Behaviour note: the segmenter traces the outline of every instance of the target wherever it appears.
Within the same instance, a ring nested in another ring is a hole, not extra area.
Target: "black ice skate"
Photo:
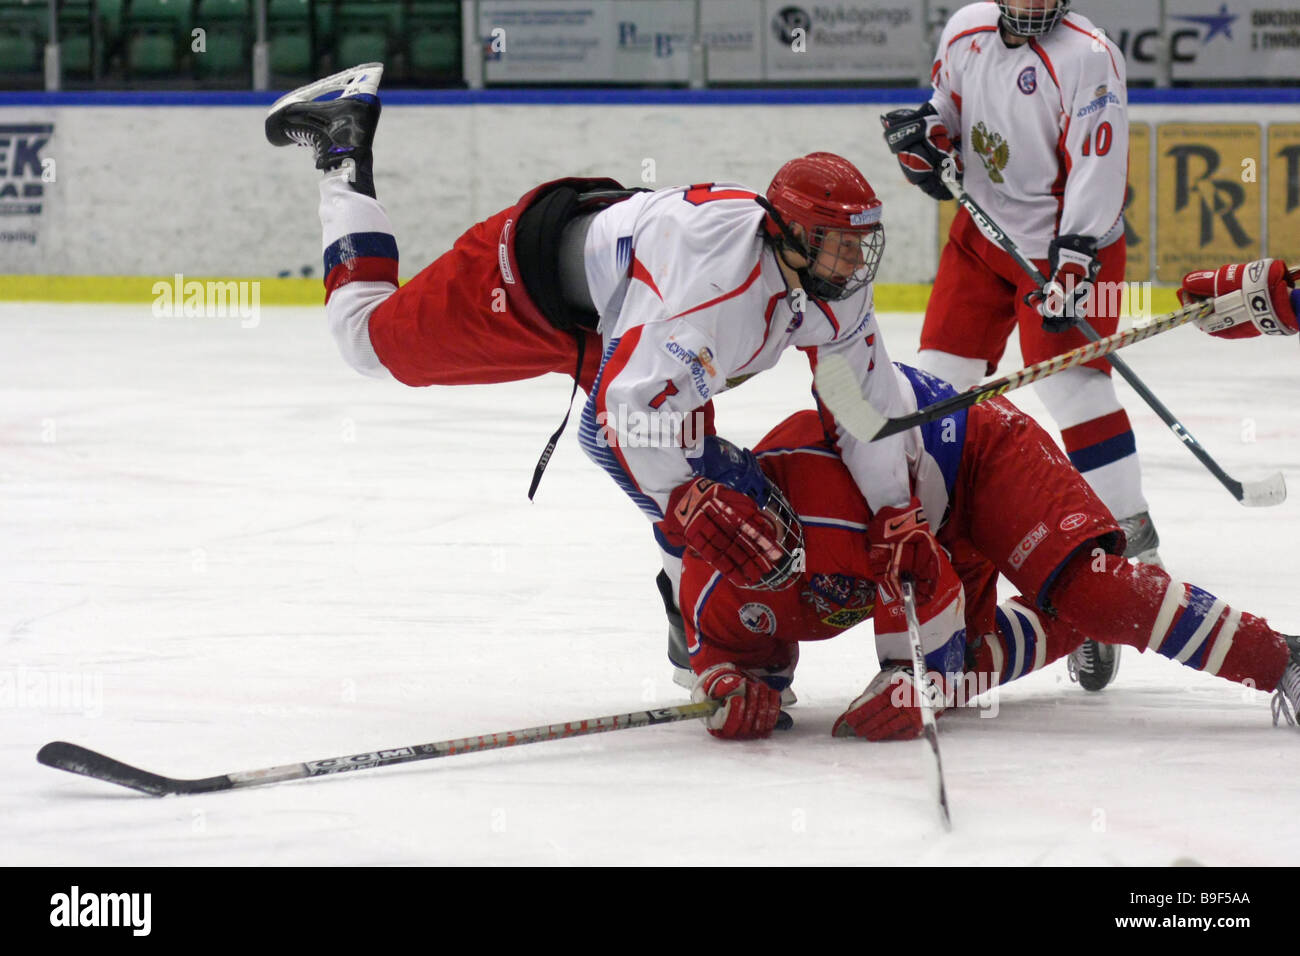
[[[673,598],[671,582],[666,572],[661,570],[657,575],[656,584],[663,601],[669,625],[668,642],[668,656],[674,670],[673,677],[674,683],[688,690],[694,687],[695,675],[691,666],[686,640],[682,615]]]
[[[1083,689],[1095,692],[1101,690],[1114,680],[1119,668],[1120,646],[1103,644],[1090,639],[1069,655],[1067,662],[1068,672],[1071,680],[1078,682]]]
[[[1086,690],[1099,691],[1113,681],[1118,671],[1121,647],[1114,645],[1103,645],[1089,639],[1070,655],[1067,664],[1070,678]],[[1164,567],[1158,553],[1159,536],[1147,511],[1118,521],[1127,541],[1124,557],[1145,564]]]
[[[280,98],[272,106],[264,123],[267,140],[274,146],[297,144],[314,149],[317,169],[332,170],[351,165],[349,180],[356,191],[374,197],[371,148],[381,110],[377,91],[383,71],[383,64],[371,63],[350,68],[297,89]]]

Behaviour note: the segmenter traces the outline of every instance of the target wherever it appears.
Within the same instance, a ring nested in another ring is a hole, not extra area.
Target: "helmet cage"
[[[874,280],[885,249],[885,234],[883,224],[877,223],[864,229],[821,226],[814,227],[805,245],[804,255],[809,261],[808,266],[798,270],[803,287],[808,294],[824,301],[835,301],[849,297]]]
[[[1024,37],[1042,36],[1052,30],[1068,11],[1070,0],[1057,0],[1056,6],[1050,10],[1043,9],[1028,11],[1020,9],[1013,11],[1010,3],[1005,0],[998,0],[997,5],[1000,11],[1003,25],[1013,34]]]
[[[781,490],[768,479],[767,500],[763,507],[763,513],[773,522],[778,540],[762,542],[770,557],[776,561],[777,566],[758,583],[747,587],[751,590],[781,591],[790,586],[805,571],[806,561],[803,527]]]

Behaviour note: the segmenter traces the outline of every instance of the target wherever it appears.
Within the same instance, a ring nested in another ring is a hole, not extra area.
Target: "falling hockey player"
[[[381,107],[376,94],[383,66],[368,63],[289,93],[273,105],[265,125],[272,144],[311,146],[324,176],[320,186],[327,318],[347,363],[366,374],[415,386],[502,382],[558,371],[571,375],[589,394],[581,415],[579,442],[652,521],[664,568],[657,581],[670,619],[670,654],[680,683],[693,684],[676,600],[683,550],[688,547],[751,586],[765,587],[778,572],[773,528],[757,500],[715,480],[710,457],[699,455],[699,439],[713,431],[711,398],[775,364],[788,347],[800,348],[815,368],[819,353],[844,355],[876,408],[897,411],[904,403],[873,314],[872,282],[885,245],[880,202],[862,174],[842,157],[820,152],[784,164],[763,196],[737,185],[710,183],[653,191],[625,190],[612,179],[564,179],[533,188],[515,205],[472,227],[445,253],[399,289],[397,244],[388,217],[375,196],[371,149]],[[895,534],[907,534],[908,545],[894,556],[928,596],[947,562],[909,489],[903,439],[863,444],[836,425],[827,414],[827,428],[876,517],[873,541],[888,550]],[[649,420],[661,424],[647,433],[632,426]]]
[[[1070,0],[1006,0],[968,4],[955,12],[943,31],[932,69],[933,96],[919,109],[899,109],[882,116],[886,140],[909,180],[935,199],[952,198],[941,178],[941,163],[951,154],[958,163],[964,187],[1050,280],[1039,290],[1006,253],[987,239],[964,209],[958,211],[941,256],[922,331],[917,364],[963,391],[994,370],[1015,327],[1026,366],[1086,343],[1074,322],[1085,318],[1102,337],[1117,330],[1119,297],[1093,293],[1123,282],[1126,260],[1123,210],[1127,187],[1128,140],[1126,68],[1122,52],[1086,18],[1070,11]],[[1128,538],[1128,556],[1158,563],[1158,537],[1149,515],[1132,426],[1116,394],[1108,361],[1098,360],[1041,381],[1035,390],[1060,428],[1066,453],[1121,524]],[[1119,660],[1109,648],[1088,642],[1072,660],[1083,687],[1100,690],[1112,677]]]
[[[1123,560],[1124,533],[1102,502],[1038,424],[1005,399],[994,399],[903,433],[915,458],[915,488],[953,561],[939,573],[935,600],[917,602],[927,671],[949,702],[1026,675],[1074,651],[1086,638],[1155,652],[1192,668],[1274,693],[1274,718],[1292,723],[1300,698],[1300,638],[1279,634],[1257,616],[1234,609],[1200,587],[1173,580],[1161,567]],[[899,591],[901,573],[888,549],[877,549],[872,514],[813,412],[799,412],[782,422],[749,453],[709,437],[704,455],[716,458],[721,481],[766,498],[765,509],[782,530],[787,572],[776,590],[756,591],[687,552],[681,588],[692,665],[698,676],[693,697],[726,703],[708,722],[711,734],[732,738],[763,737],[776,726],[782,698],[798,659],[798,642],[832,638],[872,618],[881,670],[833,724],[833,734],[877,740],[914,738],[922,730]],[[914,408],[955,394],[950,387],[922,371],[899,365],[898,378]],[[999,606],[995,586],[1000,572],[1022,592]]]

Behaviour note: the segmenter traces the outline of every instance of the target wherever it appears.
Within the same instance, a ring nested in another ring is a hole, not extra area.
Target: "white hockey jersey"
[[[952,135],[959,137],[966,190],[1031,258],[1045,258],[1054,236],[1073,234],[1093,237],[1101,249],[1123,235],[1122,211],[1127,189],[1128,133],[1125,60],[1119,49],[1084,17],[1068,12],[1051,32],[1012,49],[998,32],[999,9],[995,2],[977,2],[958,9],[945,27],[932,69],[932,103]]]
[[[602,370],[584,408],[578,435],[585,451],[611,475],[653,521],[661,519],[671,491],[694,477],[681,441],[674,439],[674,423],[685,422],[714,396],[775,365],[790,346],[804,350],[814,368],[823,349],[843,353],[857,371],[866,396],[877,407],[892,417],[907,407],[877,328],[870,284],[845,300],[827,304],[789,289],[771,246],[760,235],[765,214],[749,189],[733,184],[711,183],[638,194],[597,214],[586,237],[585,260],[589,286],[599,313],[605,350]],[[840,453],[872,508],[903,505],[910,497],[904,434],[866,445],[835,426]]]

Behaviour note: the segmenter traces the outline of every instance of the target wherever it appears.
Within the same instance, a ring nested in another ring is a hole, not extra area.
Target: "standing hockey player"
[[[375,197],[371,148],[380,111],[377,89],[383,66],[369,63],[289,93],[272,106],[265,128],[272,144],[311,146],[324,176],[320,188],[326,280],[326,314],[346,361],[361,372],[413,385],[489,383],[566,371],[589,393],[580,419],[580,443],[652,520],[664,567],[658,582],[670,620],[670,652],[680,683],[693,684],[676,599],[683,551],[689,548],[738,584],[764,588],[787,578],[802,556],[780,550],[763,488],[737,490],[716,479],[728,463],[706,453],[700,439],[712,432],[711,397],[773,366],[789,346],[804,350],[813,366],[825,351],[844,355],[876,407],[897,411],[904,403],[873,315],[871,284],[885,246],[880,201],[859,171],[839,156],[819,152],[784,164],[763,196],[737,185],[708,183],[651,192],[625,190],[613,180],[564,179],[537,187],[511,207],[472,227],[443,255],[398,289],[396,240],[384,210]],[[877,543],[890,574],[911,574],[928,601],[946,562],[910,489],[903,439],[861,444],[827,416],[827,427],[877,516]]]
[[[1274,718],[1292,724],[1300,696],[1300,638],[1280,634],[1259,617],[1235,610],[1204,589],[1173,580],[1162,568],[1122,560],[1120,530],[1109,512],[1038,424],[1004,399],[994,399],[913,430],[918,495],[946,515],[937,534],[966,590],[965,620],[919,616],[927,670],[950,705],[1042,668],[1077,649],[1086,638],[1149,650],[1203,672],[1275,692]],[[766,737],[779,717],[781,688],[791,679],[798,657],[798,642],[835,637],[870,617],[874,620],[881,671],[835,722],[833,734],[877,740],[914,738],[921,730],[901,602],[893,585],[878,582],[871,565],[871,512],[812,412],[799,412],[770,432],[751,453],[732,450],[738,473],[753,471],[771,484],[772,512],[805,554],[805,569],[782,590],[760,592],[738,587],[688,554],[681,589],[692,664],[699,677],[693,697],[726,702],[708,723],[713,735],[733,738]],[[897,367],[921,406],[954,394],[949,387],[918,370]],[[998,605],[996,583],[1000,571],[1022,594]]]
[[[932,70],[933,96],[922,108],[895,110],[882,117],[887,142],[910,181],[938,200],[952,198],[939,175],[944,158],[953,154],[966,189],[1050,281],[1038,290],[1007,253],[987,239],[964,209],[958,211],[941,257],[922,332],[917,364],[964,390],[995,370],[1011,330],[1016,326],[1026,366],[1086,343],[1074,324],[1083,317],[1104,337],[1118,328],[1119,296],[1094,294],[1095,286],[1116,290],[1124,279],[1126,250],[1122,213],[1127,189],[1128,134],[1125,60],[1120,50],[1085,18],[1069,11],[1070,0],[1002,0],[969,4],[956,11],[943,32]],[[1060,428],[1067,455],[1120,522],[1129,540],[1127,556],[1158,564],[1158,538],[1144,498],[1134,433],[1115,392],[1109,363],[1102,359],[1046,379],[1034,387]],[[1107,647],[1086,644],[1072,662],[1084,687],[1097,690],[1112,679],[1119,660]]]

